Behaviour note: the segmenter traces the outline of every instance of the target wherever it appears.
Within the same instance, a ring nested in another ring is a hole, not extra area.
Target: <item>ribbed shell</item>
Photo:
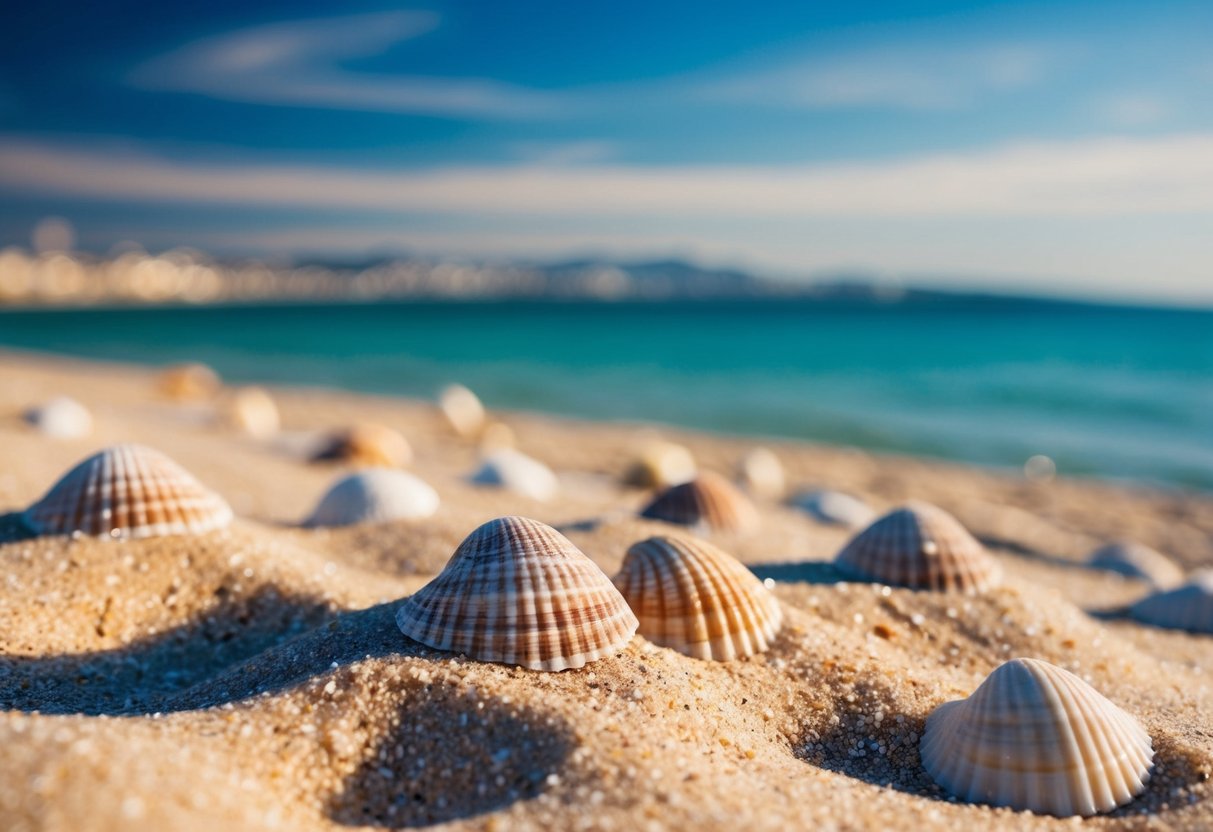
[[[1113,571],[1125,576],[1142,579],[1159,589],[1173,588],[1184,581],[1184,572],[1179,566],[1164,555],[1144,545],[1130,541],[1117,541],[1098,548],[1089,557],[1089,565],[1095,568]]]
[[[765,651],[782,623],[782,611],[778,603],[753,573],[725,552],[704,541],[682,535],[653,537],[631,546],[614,581],[639,620],[639,633],[650,641],[699,659],[725,661]]]
[[[141,445],[125,444],[110,447],[84,460],[60,479],[43,498],[29,508],[24,515],[26,524],[39,534],[68,534],[78,532],[92,536],[122,538],[142,538],[182,534],[199,534],[228,526],[233,512],[221,497],[207,489],[178,464],[159,452]]]
[[[401,604],[395,620],[405,636],[439,650],[462,653],[477,660],[519,665],[534,670],[556,671],[578,667],[621,651],[634,635],[639,624],[622,596],[599,567],[552,527],[523,517],[502,517],[482,525],[464,540],[441,573],[422,589]]]
[[[1193,574],[1187,583],[1177,588],[1152,594],[1139,601],[1130,608],[1130,614],[1134,619],[1158,627],[1183,630],[1194,633],[1213,634],[1213,571],[1204,570]]]
[[[474,484],[501,487],[539,501],[545,501],[553,498],[559,490],[559,479],[546,465],[512,448],[503,448],[492,452],[485,457],[479,469],[472,475],[471,480]]]
[[[724,478],[712,472],[702,472],[691,481],[670,487],[658,495],[641,513],[642,517],[695,527],[727,532],[743,532],[753,530],[758,524],[758,513],[749,499]]]
[[[853,538],[836,557],[836,564],[842,571],[884,583],[925,589],[981,593],[997,584],[1001,577],[1001,569],[984,547],[953,517],[941,509],[925,503],[910,503],[883,516]]]
[[[857,528],[871,523],[876,515],[874,510],[863,501],[846,493],[832,490],[817,490],[798,495],[791,503],[809,514],[819,522],[832,525],[839,525]]]
[[[1061,816],[1090,815],[1122,806],[1143,790],[1153,764],[1152,740],[1140,724],[1078,677],[1045,661],[1015,658],[996,669],[968,699],[942,704],[930,715],[919,747],[925,771],[950,794],[965,800]]]
[[[389,469],[368,469],[341,478],[325,493],[307,520],[305,525],[328,527],[424,518],[433,515],[439,507],[439,496],[427,483],[407,472]]]

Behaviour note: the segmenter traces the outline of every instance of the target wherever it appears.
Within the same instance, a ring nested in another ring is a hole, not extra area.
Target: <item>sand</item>
[[[562,477],[562,497],[547,503],[468,484],[477,449],[454,435],[431,404],[318,390],[275,390],[285,430],[271,441],[244,437],[213,422],[211,405],[167,402],[145,369],[0,353],[0,512],[18,512],[77,460],[108,443],[135,439],[163,450],[228,499],[241,518],[222,533],[129,542],[27,537],[10,516],[0,521],[0,824],[6,830],[328,829],[439,826],[462,829],[886,829],[1213,828],[1208,777],[1213,768],[1213,638],[1156,630],[1107,613],[1147,592],[1144,583],[1080,566],[1097,543],[1127,536],[1167,553],[1189,568],[1213,562],[1213,498],[1064,479],[1046,483],[956,465],[804,444],[773,442],[794,486],[847,489],[883,510],[913,496],[951,510],[998,555],[1008,575],[1004,587],[974,599],[842,581],[827,564],[849,535],[785,506],[761,501],[762,529],[751,536],[717,535],[712,540],[773,581],[788,622],[768,654],[729,664],[700,662],[636,639],[623,653],[574,672],[539,673],[442,654],[405,640],[392,623],[394,605],[439,570],[463,536],[494,515],[522,514],[556,525],[610,574],[631,542],[670,527],[633,518],[647,494],[616,485],[633,450],[653,429],[501,413],[524,451],[552,465]],[[1064,820],[955,802],[935,788],[918,761],[917,741],[932,707],[969,694],[995,666],[1013,656],[1040,657],[1076,672],[1141,721],[1155,740],[1157,770],[1143,796],[1109,816]],[[416,451],[412,469],[439,490],[443,507],[429,520],[323,531],[296,527],[342,467],[304,461],[322,432],[368,419],[402,430]],[[23,408],[65,392],[91,408],[98,426],[88,440],[41,438],[16,417]],[[703,466],[729,474],[753,441],[662,428],[661,436],[690,446]]]

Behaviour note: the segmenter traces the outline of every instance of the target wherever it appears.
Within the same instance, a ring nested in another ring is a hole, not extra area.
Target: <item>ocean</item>
[[[593,304],[572,302],[421,303],[0,312],[0,346],[157,365],[194,359],[213,366],[229,381],[322,385],[369,392],[429,398],[444,382],[460,380],[492,406],[612,420],[659,422],[731,433],[794,438],[950,459],[1017,471],[1032,454],[1052,457],[1059,472],[1213,491],[1213,312],[958,297],[905,303],[776,300]]]

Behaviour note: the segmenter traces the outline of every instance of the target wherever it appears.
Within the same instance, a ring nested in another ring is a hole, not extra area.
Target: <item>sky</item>
[[[357,259],[392,254],[535,261],[603,257],[626,261],[676,257],[791,279],[858,271],[913,284],[1213,305],[1213,2],[884,3],[518,2],[387,4],[216,0],[200,4],[42,1],[0,9],[0,245],[27,245],[40,218],[63,217],[75,228],[79,247],[99,251],[130,240],[154,250],[186,245],[217,254]]]

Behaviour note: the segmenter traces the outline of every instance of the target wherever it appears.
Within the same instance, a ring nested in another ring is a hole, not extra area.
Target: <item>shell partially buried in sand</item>
[[[702,472],[691,481],[666,489],[642,510],[641,517],[660,520],[699,529],[727,532],[750,532],[757,528],[759,521],[758,513],[751,501],[726,479],[712,472]]]
[[[951,515],[939,508],[925,503],[915,502],[886,514],[853,538],[838,555],[835,562],[840,571],[868,580],[915,588],[973,593],[981,593],[998,584],[1001,579],[1001,569],[996,561],[974,537]]]
[[[93,417],[86,407],[71,397],[59,396],[28,410],[23,414],[25,421],[46,437],[67,440],[88,437],[93,431]]]
[[[161,393],[172,400],[180,402],[195,402],[212,400],[222,389],[222,382],[218,374],[208,366],[200,363],[186,363],[168,367],[162,371],[157,381],[157,385]]]
[[[559,481],[554,472],[542,463],[512,448],[502,448],[488,454],[470,479],[473,484],[503,488],[538,501],[546,501],[555,497],[559,490]]]
[[[375,467],[397,467],[409,464],[413,458],[412,448],[402,434],[390,427],[374,423],[361,423],[330,435],[313,455],[311,460],[319,462],[341,462],[353,465]]]
[[[747,452],[739,461],[737,474],[738,480],[747,492],[759,498],[771,500],[783,499],[786,489],[786,477],[782,463],[776,453],[767,447],[755,447]]]
[[[622,481],[625,485],[647,489],[664,488],[686,482],[694,478],[696,471],[696,463],[690,450],[679,444],[657,439],[646,442],[640,449],[623,474]]]
[[[1213,634],[1213,570],[1203,570],[1193,574],[1187,583],[1172,590],[1157,592],[1142,599],[1129,608],[1129,615],[1138,621],[1162,628],[1183,630],[1194,633]]]
[[[438,509],[441,500],[432,487],[419,478],[403,471],[387,469],[367,469],[341,478],[325,493],[304,524],[315,527],[334,527],[431,517]]]
[[[160,452],[140,445],[127,444],[110,447],[84,460],[61,478],[43,498],[27,509],[23,516],[26,525],[39,534],[82,534],[99,537],[142,538],[171,535],[199,534],[226,527],[232,519],[232,510],[222,498],[205,487],[183,468]]]
[[[1090,815],[1124,806],[1143,790],[1153,764],[1152,739],[1137,721],[1078,677],[1045,661],[1015,658],[998,667],[969,698],[940,705],[929,717],[920,746],[921,761],[928,774],[949,793],[966,800],[1061,816]]]
[[[1184,579],[1184,572],[1179,566],[1164,555],[1145,545],[1130,541],[1116,541],[1100,547],[1090,554],[1088,563],[1091,567],[1116,572],[1124,576],[1145,580],[1158,589],[1167,589],[1181,584]]]
[[[255,438],[268,438],[274,436],[280,429],[280,415],[277,405],[269,392],[259,386],[240,387],[224,396],[219,406],[218,415],[223,424]]]
[[[423,588],[400,605],[395,621],[405,636],[433,648],[464,654],[476,660],[520,665],[533,670],[557,671],[578,667],[621,651],[635,635],[638,623],[626,601],[599,567],[552,527],[523,517],[502,517],[480,526],[462,542],[442,572]]]
[[[699,659],[727,661],[765,651],[782,624],[782,611],[778,602],[751,571],[729,555],[709,543],[684,535],[656,536],[630,546],[615,583],[639,620],[639,633],[649,641]]]

